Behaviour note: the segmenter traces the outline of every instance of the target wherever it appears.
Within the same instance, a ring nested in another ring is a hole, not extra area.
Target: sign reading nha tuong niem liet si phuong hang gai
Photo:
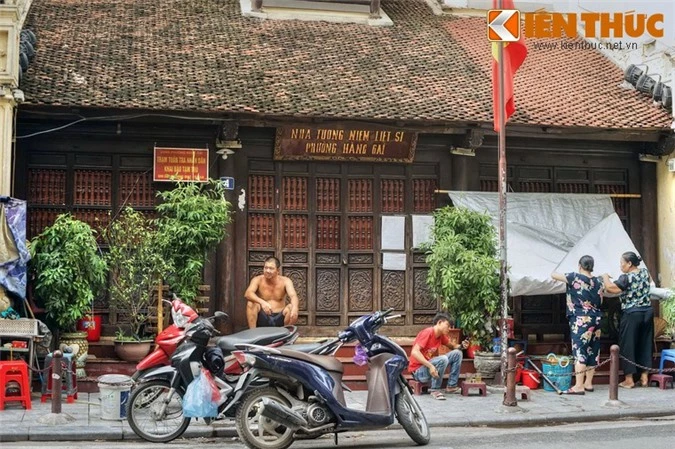
[[[200,148],[199,149],[154,147],[153,174],[153,181],[159,181],[208,182],[208,149]]]
[[[284,126],[277,128],[276,134],[274,160],[320,160],[343,161],[400,162],[410,163],[413,161],[417,139],[417,133],[405,130],[357,124],[345,125],[304,125]]]

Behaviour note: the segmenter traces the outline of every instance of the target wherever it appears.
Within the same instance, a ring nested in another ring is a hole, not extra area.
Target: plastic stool
[[[6,402],[15,401],[20,401],[26,410],[31,410],[31,397],[28,372],[28,366],[23,360],[17,361],[4,361],[0,362],[0,410],[4,410]],[[21,392],[17,395],[6,396],[6,392],[9,382],[16,382],[19,386]]]
[[[649,378],[649,387],[652,383],[657,382],[659,386],[659,388],[665,390],[667,387],[668,383],[670,383],[671,388],[675,388],[673,381],[673,376],[668,375],[664,374],[652,374]]]
[[[461,392],[462,396],[468,396],[470,388],[478,388],[480,396],[487,396],[487,390],[485,382],[471,382],[463,381],[461,387]]]
[[[661,374],[664,368],[665,361],[670,361],[675,362],[675,349],[663,349],[661,353],[660,363],[659,367],[659,371]]]
[[[73,403],[78,398],[77,391],[77,378],[75,366],[72,353],[64,353],[62,360],[62,393],[67,394],[67,403]],[[45,358],[44,366],[48,368],[42,380],[42,389],[41,402],[43,403],[52,396],[52,362],[53,354],[49,353]]]
[[[414,395],[422,395],[424,391],[429,389],[430,387],[430,383],[425,383],[417,381],[418,380],[411,379],[410,381],[409,379],[409,384],[413,390]]]
[[[530,393],[531,391],[529,387],[523,386],[516,386],[515,394],[517,398],[519,395],[521,400],[529,400],[530,398]]]

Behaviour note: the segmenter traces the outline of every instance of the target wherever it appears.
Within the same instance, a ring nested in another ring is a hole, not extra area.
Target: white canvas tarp
[[[507,262],[509,269],[510,292],[511,296],[565,293],[565,285],[552,280],[550,276],[553,271],[563,273],[578,270],[578,262],[581,256],[588,254],[595,259],[594,275],[609,273],[615,280],[620,274],[619,263],[621,254],[627,251],[633,251],[639,254],[614,210],[610,197],[606,195],[584,194],[507,193]],[[469,192],[453,191],[449,194],[455,206],[488,213],[492,218],[494,226],[498,230],[499,209],[498,194],[490,192]]]

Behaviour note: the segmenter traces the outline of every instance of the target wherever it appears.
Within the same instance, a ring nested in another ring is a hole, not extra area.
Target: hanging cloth
[[[26,296],[27,274],[27,264],[30,259],[30,255],[26,243],[26,202],[18,199],[3,197],[0,206],[1,210],[0,215],[0,284],[8,291],[18,296],[23,300]]]
[[[16,261],[19,257],[19,253],[14,241],[12,234],[6,219],[6,214],[4,204],[0,204],[0,266],[4,266]]]

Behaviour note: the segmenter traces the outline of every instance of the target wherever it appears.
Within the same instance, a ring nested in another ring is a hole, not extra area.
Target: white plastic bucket
[[[116,374],[109,374],[98,377],[98,387],[100,391],[101,411],[101,419],[106,420],[121,420],[126,418],[126,407],[133,381],[129,376]]]

